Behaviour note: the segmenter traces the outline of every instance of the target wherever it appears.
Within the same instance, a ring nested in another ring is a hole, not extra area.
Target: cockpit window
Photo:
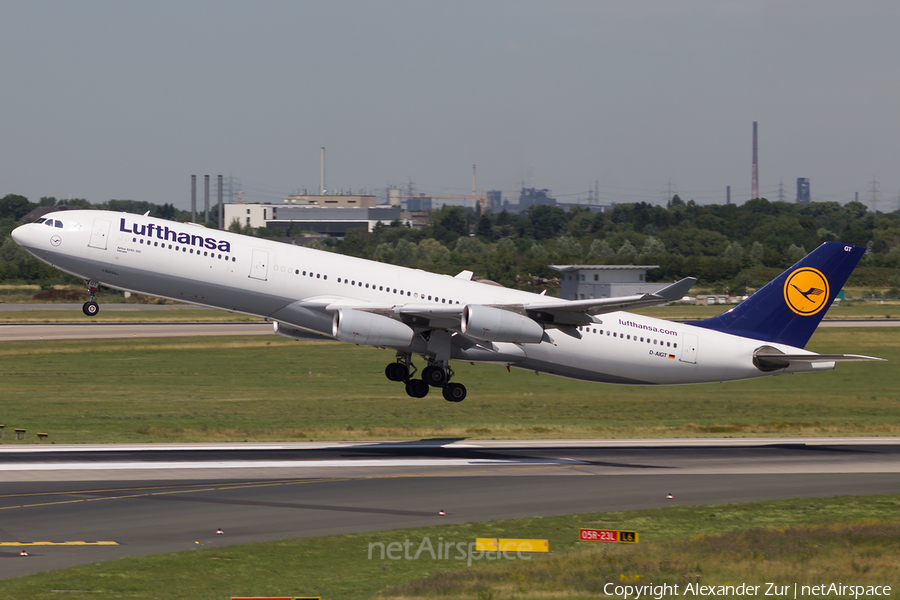
[[[53,227],[53,221],[52,219],[48,219],[43,223],[47,226]]]
[[[46,219],[42,217],[43,218],[39,218],[33,222],[36,224],[40,224],[47,220]]]
[[[55,220],[54,223],[55,227],[58,228],[63,228],[63,224],[61,221],[57,220]]]

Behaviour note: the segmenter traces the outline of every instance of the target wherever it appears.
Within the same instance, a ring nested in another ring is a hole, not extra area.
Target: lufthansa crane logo
[[[805,267],[796,270],[789,275],[784,285],[784,298],[789,308],[798,315],[809,316],[817,314],[826,306],[830,293],[829,283],[824,275],[814,268]]]

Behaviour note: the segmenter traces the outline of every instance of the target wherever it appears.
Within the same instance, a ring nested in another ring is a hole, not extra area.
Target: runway
[[[0,341],[23,341],[134,338],[261,335],[273,334],[272,323],[261,321],[186,323],[182,322],[138,323],[98,323],[87,321],[80,323],[30,324],[0,324]],[[900,327],[900,320],[883,320],[846,320],[822,321],[819,327]],[[310,333],[308,339],[312,340],[331,340],[332,338]]]
[[[121,557],[268,540],[382,530],[426,525],[602,511],[804,497],[900,493],[900,438],[821,439],[560,441],[427,440],[402,443],[231,444],[68,446],[1,446],[0,455],[0,578]],[[17,545],[36,542],[101,542],[105,545]],[[26,559],[18,555],[23,548],[30,554]]]

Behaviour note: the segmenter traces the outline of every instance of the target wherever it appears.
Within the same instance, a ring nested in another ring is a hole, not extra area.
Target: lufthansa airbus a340
[[[384,369],[388,380],[403,383],[410,397],[424,398],[432,387],[440,388],[446,400],[457,402],[466,398],[466,387],[454,381],[451,360],[492,363],[590,381],[625,384],[681,384],[738,380],[778,374],[832,369],[838,361],[882,360],[866,356],[817,354],[803,349],[827,310],[864,253],[866,248],[834,242],[824,243],[742,303],[716,317],[692,323],[671,322],[621,311],[681,299],[696,280],[689,277],[648,295],[569,301],[474,281],[469,270],[452,277],[280,243],[200,226],[117,212],[78,210],[53,213],[12,231],[13,240],[37,258],[61,270],[84,279],[91,295],[83,310],[88,317],[98,314],[95,292],[101,285],[270,319],[277,334],[297,338],[307,331],[332,336],[340,341],[393,349],[398,354]],[[419,354],[426,363],[420,374],[411,359]]]

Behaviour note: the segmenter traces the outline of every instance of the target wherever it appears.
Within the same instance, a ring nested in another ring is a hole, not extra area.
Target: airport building
[[[560,273],[561,298],[571,300],[608,298],[655,292],[664,287],[665,283],[646,283],[646,271],[658,268],[658,265],[550,265],[550,268]]]

